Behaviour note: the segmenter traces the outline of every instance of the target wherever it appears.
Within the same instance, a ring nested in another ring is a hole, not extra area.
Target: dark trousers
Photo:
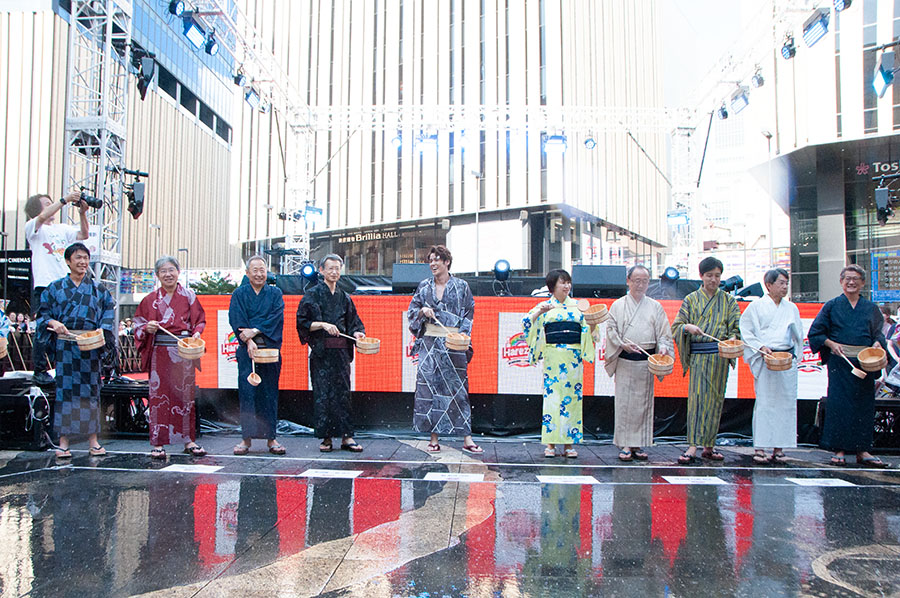
[[[50,368],[47,356],[47,349],[44,343],[39,341],[39,335],[36,333],[32,335],[32,355],[33,371],[36,373],[41,372],[45,372]],[[40,304],[41,295],[46,287],[35,287],[32,292],[31,299],[31,308],[32,316],[36,319]]]

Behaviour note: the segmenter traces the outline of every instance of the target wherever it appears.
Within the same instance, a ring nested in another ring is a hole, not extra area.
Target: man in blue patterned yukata
[[[70,458],[69,441],[71,436],[88,436],[91,456],[101,456],[107,453],[96,438],[100,430],[101,357],[106,350],[115,350],[114,318],[115,302],[107,289],[87,276],[90,259],[90,252],[83,243],[74,243],[65,250],[64,257],[71,274],[49,284],[41,295],[37,332],[45,343],[53,342],[56,348],[56,391],[54,419],[54,432],[59,435],[57,458]],[[82,332],[103,329],[105,346],[83,352],[73,338]]]

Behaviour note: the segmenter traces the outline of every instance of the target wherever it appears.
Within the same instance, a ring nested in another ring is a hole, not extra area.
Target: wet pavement
[[[789,463],[782,466],[752,466],[751,449],[722,447],[726,461],[685,467],[673,464],[683,446],[653,446],[649,463],[620,464],[612,445],[581,445],[578,460],[544,459],[539,443],[481,440],[485,455],[474,457],[460,452],[461,442],[447,442],[438,456],[424,452],[426,442],[357,438],[366,452],[319,454],[315,438],[283,438],[287,457],[268,456],[260,443],[247,458],[230,455],[237,438],[211,436],[200,439],[211,454],[199,459],[171,451],[166,461],[151,461],[144,441],[107,440],[108,457],[93,458],[78,444],[71,463],[57,461],[51,453],[0,452],[0,596],[341,596],[391,597],[674,596],[887,596],[900,594],[900,471],[827,466],[828,453],[811,449],[788,450]]]

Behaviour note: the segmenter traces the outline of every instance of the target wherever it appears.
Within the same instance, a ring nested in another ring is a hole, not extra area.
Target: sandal
[[[649,456],[647,453],[638,448],[637,450],[632,450],[633,458],[639,461],[644,461],[648,460]]]
[[[754,454],[752,459],[755,464],[763,465],[770,464],[772,461],[766,456],[764,452],[759,451]]]
[[[342,443],[340,449],[345,451],[349,451],[354,453],[358,453],[363,452],[363,447],[355,442],[350,443]]]
[[[677,458],[677,463],[684,465],[694,464],[698,459],[696,454],[690,454],[685,452]]]
[[[549,448],[549,447],[544,449],[544,456],[547,458],[553,458],[557,455],[556,454],[555,448]]]
[[[90,447],[89,452],[90,456],[106,456],[107,452],[105,448],[101,446],[94,447]]]
[[[778,452],[780,453],[775,453],[771,456],[770,461],[777,464],[783,464],[787,463],[787,459],[785,454],[782,452]]]
[[[573,459],[578,457],[578,454],[576,450],[572,448],[568,449],[565,449],[564,454],[566,458],[571,458]]]
[[[441,448],[439,444],[435,443],[429,443],[427,446],[427,452],[433,453],[437,453],[441,451]]]
[[[286,451],[285,447],[276,442],[276,443],[269,446],[268,449],[269,453],[276,455],[285,455]]]
[[[332,445],[331,440],[326,441],[328,442],[324,441],[322,442],[319,447],[320,452],[325,453],[331,452],[333,449]]]
[[[721,453],[714,449],[710,450],[704,450],[701,454],[702,458],[714,461],[723,461],[725,458]]]
[[[233,454],[238,456],[247,455],[250,449],[250,446],[242,444],[237,444],[233,449]]]
[[[73,457],[69,449],[56,449],[55,454],[56,458],[61,459],[69,459]]]
[[[195,444],[195,445],[189,447],[185,447],[183,451],[186,454],[196,457],[201,457],[206,455],[207,451],[200,446]]]
[[[150,457],[153,459],[166,459],[166,451],[161,448],[152,448],[150,452]]]
[[[465,452],[473,454],[484,454],[484,449],[476,444],[471,445],[464,445],[461,449]]]
[[[618,455],[618,459],[624,462],[628,462],[632,461],[633,457],[632,452],[626,449],[622,449]]]
[[[846,466],[846,459],[843,457],[835,457],[837,456],[830,458],[830,464],[834,466],[838,466],[841,467]]]
[[[862,459],[857,458],[857,464],[864,465],[874,468],[884,469],[890,467],[889,463],[883,461],[877,457],[870,457]]]

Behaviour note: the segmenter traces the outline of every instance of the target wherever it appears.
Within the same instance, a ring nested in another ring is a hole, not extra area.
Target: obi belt
[[[545,324],[544,331],[547,344],[581,344],[581,337],[582,327],[579,322],[569,321],[556,321]]]

